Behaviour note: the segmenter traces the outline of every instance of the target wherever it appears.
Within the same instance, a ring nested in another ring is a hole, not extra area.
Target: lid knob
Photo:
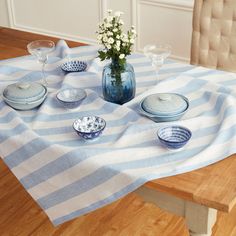
[[[30,83],[25,82],[21,82],[17,84],[18,88],[23,89],[28,89],[30,87]]]
[[[171,95],[167,94],[160,94],[159,96],[159,100],[164,101],[170,101],[171,99]]]

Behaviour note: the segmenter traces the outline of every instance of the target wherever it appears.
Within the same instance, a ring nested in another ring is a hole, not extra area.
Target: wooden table
[[[217,219],[217,210],[218,212],[218,219],[215,228],[220,227],[227,231],[221,236],[227,236],[229,232],[236,233],[236,155],[233,155],[220,162],[198,170],[183,174],[151,181],[147,183],[139,189],[136,192],[144,198],[145,200],[153,202],[162,208],[182,216],[186,217],[187,222],[191,235],[211,235],[211,230]],[[27,43],[33,40],[46,38],[55,41],[59,40],[51,37],[18,31],[0,27],[0,59],[4,59],[28,54],[26,47]],[[84,44],[76,42],[67,41],[70,47],[79,46]]]

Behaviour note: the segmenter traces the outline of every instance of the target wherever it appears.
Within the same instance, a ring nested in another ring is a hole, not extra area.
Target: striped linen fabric
[[[4,161],[30,194],[46,213],[55,226],[110,203],[136,189],[148,181],[157,178],[174,175],[203,167],[223,159],[236,152],[236,92],[236,74],[182,64],[172,61],[167,61],[158,74],[158,82],[156,86],[156,75],[149,61],[141,54],[134,54],[128,57],[128,61],[134,66],[137,85],[137,93],[135,99],[121,106],[106,102],[102,99],[101,82],[101,74],[104,64],[99,61],[97,57],[98,46],[86,46],[69,49],[63,40],[59,42],[46,67],[47,80],[54,91],[49,94],[46,100],[39,108],[28,111],[18,111],[13,109],[0,100],[0,154]],[[172,92],[179,93],[187,97],[190,102],[190,109],[180,121],[167,123],[155,123],[147,118],[140,115],[138,111],[138,104],[145,96],[158,92]],[[19,81],[39,81],[41,77],[40,66],[32,55],[0,61],[0,84],[1,91],[9,84]],[[158,128],[169,124],[178,124],[188,127],[193,133],[192,138],[183,150],[177,152],[168,150],[162,147],[158,141],[156,132]],[[96,115],[106,119],[107,125],[101,137],[95,141],[89,142],[80,139],[73,129],[72,124],[75,119],[85,115]],[[58,89],[66,87],[76,87],[85,89],[88,95],[79,108],[74,110],[67,110],[59,105],[55,97]],[[60,68],[60,64],[69,58],[85,60],[89,63],[87,72],[65,74]]]

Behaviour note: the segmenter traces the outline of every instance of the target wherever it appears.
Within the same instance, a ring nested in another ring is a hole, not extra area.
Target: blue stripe
[[[21,163],[30,158],[34,155],[43,150],[51,146],[51,143],[44,140],[40,138],[36,138],[16,150],[12,153],[4,158],[4,162],[8,165],[9,168],[13,168],[17,166]]]
[[[194,139],[198,137],[203,137],[207,135],[213,134],[219,130],[222,124],[221,123],[214,126],[203,129],[198,130],[193,134],[193,138],[191,139]],[[35,179],[38,182],[36,183],[40,183],[40,176],[45,175],[42,173],[47,173],[48,171],[42,167],[41,169],[30,175],[30,177],[26,176],[22,181],[23,184],[29,188],[28,184],[27,186],[27,182],[25,179],[29,179],[29,181],[33,179]],[[57,165],[56,166],[54,162],[52,165],[50,163],[50,167],[47,167],[49,164],[45,167],[49,169],[47,170],[50,170],[48,174],[49,174],[51,178],[53,175],[52,176],[53,171],[56,171],[56,173],[58,173],[57,170],[55,169]],[[64,166],[63,170],[65,170],[65,169],[67,165],[63,161],[63,165],[60,160],[60,165],[58,166]],[[142,144],[139,144],[135,146],[130,146],[133,147],[138,147]],[[89,152],[87,152],[87,157],[90,157]],[[190,150],[187,150],[188,153],[190,153],[189,155],[191,156]],[[106,148],[101,151],[105,152]],[[106,151],[110,151],[109,147]],[[177,157],[177,159],[180,158],[182,157]],[[153,141],[150,142],[153,144]],[[161,159],[165,159],[164,157]],[[34,187],[32,186],[30,185],[30,187]],[[79,150],[78,153],[80,154]],[[97,148],[93,149],[96,150],[96,149]],[[144,160],[147,161],[147,159]],[[70,163],[72,163],[71,160]],[[47,176],[48,178],[50,177],[48,176]],[[129,147],[128,145],[127,147]],[[36,184],[35,182],[34,184]],[[93,153],[94,155],[94,152]],[[65,156],[66,158],[66,155]],[[33,177],[34,175],[34,178]]]
[[[193,133],[192,141],[203,138],[209,135],[209,143],[200,144],[198,148],[186,149],[180,152],[168,152],[160,156],[157,154],[140,160],[130,161],[125,160],[121,163],[102,166],[98,167],[94,172],[38,200],[39,204],[45,209],[49,208],[78,195],[86,192],[101,184],[125,170],[155,166],[159,168],[162,164],[167,163],[187,161],[210,145],[214,150],[214,145],[220,144],[235,137],[236,129],[235,123],[224,131],[225,119],[236,114],[236,108],[229,98],[233,92],[232,86],[236,85],[233,79],[216,83],[220,86],[213,85],[216,91],[210,92],[204,90],[205,86],[210,89],[211,82],[198,77],[220,75],[226,73],[213,70],[196,70],[194,66],[185,64],[168,68],[164,65],[158,73],[167,79],[158,82],[168,84],[168,82],[176,80],[176,85],[186,82],[184,76],[192,80],[176,90],[174,86],[168,88],[169,92],[177,92],[189,97],[199,89],[201,93],[196,99],[190,100],[190,108],[189,113],[191,117],[191,109],[198,108],[198,117],[213,117],[215,125],[208,124],[207,128],[200,128]],[[113,148],[112,143],[115,143],[127,135],[135,135],[145,131],[154,132],[161,124],[151,122],[143,124],[136,122],[142,117],[132,110],[128,114],[115,120],[107,120],[107,128],[121,126],[118,132],[114,134],[107,133],[101,138],[91,144],[82,141],[73,133],[75,139],[70,141],[57,142],[62,149],[65,145],[79,147],[61,156],[21,179],[24,186],[28,189],[33,187],[64,171],[97,154],[101,154],[113,151],[115,156],[116,151],[124,148]],[[0,123],[6,124],[15,118],[21,118],[31,126],[38,121],[49,122],[47,121],[62,122],[61,128],[45,128],[32,130],[43,137],[52,134],[64,134],[73,132],[72,127],[63,125],[63,120],[75,119],[79,116],[88,115],[101,115],[115,112],[119,114],[119,105],[108,103],[99,109],[96,105],[99,98],[97,94],[91,92],[77,111],[61,110],[61,114],[53,114],[53,108],[61,108],[53,94],[49,95],[41,108],[32,110],[32,116],[29,112],[15,111],[10,108],[0,118]],[[220,157],[210,158],[200,163],[182,168],[178,164],[175,169],[161,175],[157,172],[144,175],[130,185],[106,198],[87,207],[84,207],[65,216],[55,219],[54,224],[61,223],[76,216],[87,212],[110,202],[126,194],[151,179],[199,168],[221,159],[235,151],[235,147],[226,148]],[[52,86],[56,88],[66,87],[78,83],[78,87],[88,88],[101,95],[101,79],[99,74],[89,72],[72,74],[68,75],[61,71],[60,67],[52,63],[59,62],[60,58],[56,57],[51,57],[48,63],[54,68],[46,72],[48,76],[53,75],[57,76]],[[40,137],[31,141],[11,153],[4,159],[10,168],[15,167],[47,148],[51,147],[52,143]],[[0,75],[10,75],[18,71],[26,71],[26,75],[21,76],[14,81],[36,81],[41,79],[40,64],[38,71],[25,70],[16,66],[11,66],[9,60],[9,65],[0,67]],[[74,49],[67,48],[71,58],[86,56],[91,59],[87,61],[98,71],[102,71],[103,67],[92,60],[97,52],[95,47],[86,47],[88,48]],[[150,67],[150,71],[136,73],[137,88],[152,87],[156,81],[156,74]],[[0,143],[6,140],[20,134],[28,129],[23,122],[12,129],[5,130],[0,135]],[[126,148],[133,155],[132,148],[151,147],[158,145],[157,139],[155,135],[151,141],[140,140],[134,144],[127,143]],[[141,54],[135,54],[128,57],[135,68],[139,68],[149,66],[149,61]],[[91,86],[82,83],[79,77],[87,77],[93,81]],[[63,46],[56,51],[62,56],[67,52]],[[46,107],[52,108],[52,114],[48,115],[43,112]],[[29,56],[21,59],[28,61],[36,61],[34,57]],[[7,107],[1,100],[0,105],[0,111]],[[89,110],[85,107],[89,104],[94,104],[94,108]],[[209,103],[215,95],[217,99],[215,103]],[[137,103],[129,107],[136,111]],[[165,64],[174,64],[172,60],[167,60]],[[207,104],[206,108],[201,109],[201,104]],[[139,62],[131,59],[144,59]],[[175,76],[181,72],[183,76]],[[98,146],[103,143],[104,148]],[[95,149],[92,144],[98,145]]]
[[[2,130],[4,131],[0,132],[0,144],[6,140],[10,137],[11,138],[16,135],[18,135],[22,133],[28,129],[28,127],[21,123],[22,124],[19,124],[15,127],[11,129],[7,130]]]
[[[189,150],[176,153],[174,155],[168,154],[160,156],[156,155],[148,158],[116,164],[101,167],[92,173],[78,180],[73,183],[66,186],[48,195],[41,198],[37,199],[37,201],[45,210],[51,207],[61,203],[69,199],[86,192],[92,189],[97,186],[102,184],[120,173],[125,170],[130,169],[135,169],[148,167],[152,167],[156,166],[159,167],[163,164],[168,163],[179,160],[180,161],[184,161],[190,157],[195,155],[204,149],[207,145],[193,149],[191,151]]]
[[[0,64],[0,74],[7,75],[11,75],[13,73],[20,71],[28,71],[26,70],[18,67],[7,65],[3,65],[1,66]]]
[[[198,164],[199,165],[190,165],[186,168],[177,168],[167,172],[161,174],[159,173],[155,173],[149,174],[138,179],[131,184],[118,191],[114,193],[110,196],[94,203],[88,206],[72,212],[69,214],[56,218],[56,219],[52,221],[55,226],[60,224],[64,222],[80,216],[92,211],[96,210],[96,209],[106,205],[117,200],[118,199],[132,192],[147,182],[156,179],[169,176],[180,174],[188,171],[192,171],[206,166],[214,163],[221,160],[226,159],[221,156],[218,156],[214,158]],[[235,148],[230,152],[229,152],[224,155],[228,156],[236,152],[236,148]]]
[[[152,157],[146,158],[139,160],[125,162],[106,166],[101,167],[92,173],[82,178],[75,182],[64,187],[59,190],[52,193],[37,200],[41,206],[45,209],[49,208],[65,201],[71,198],[86,192],[99,185],[105,182],[125,170],[130,169],[135,169],[155,166],[160,167],[161,165],[179,160],[181,162],[196,155],[209,146],[208,144],[197,147],[190,150],[183,150],[182,152],[172,153],[168,153],[160,156],[156,155]],[[221,132],[221,136],[218,136],[217,139],[214,139],[212,144],[216,145],[224,142],[230,139],[236,132],[236,125],[234,125],[228,129]]]

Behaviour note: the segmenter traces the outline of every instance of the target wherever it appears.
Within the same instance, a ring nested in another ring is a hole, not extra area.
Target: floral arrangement
[[[115,12],[113,16],[112,14],[112,10],[108,10],[108,16],[104,19],[102,23],[99,24],[99,29],[97,32],[98,36],[97,37],[99,43],[103,45],[104,45],[105,49],[103,50],[98,51],[99,57],[102,61],[106,59],[110,59],[117,62],[116,63],[121,66],[125,64],[126,60],[126,56],[131,54],[132,47],[134,43],[137,36],[137,35],[133,25],[130,30],[127,31],[127,34],[123,32],[122,28],[124,24],[123,20],[121,18],[122,12]]]

